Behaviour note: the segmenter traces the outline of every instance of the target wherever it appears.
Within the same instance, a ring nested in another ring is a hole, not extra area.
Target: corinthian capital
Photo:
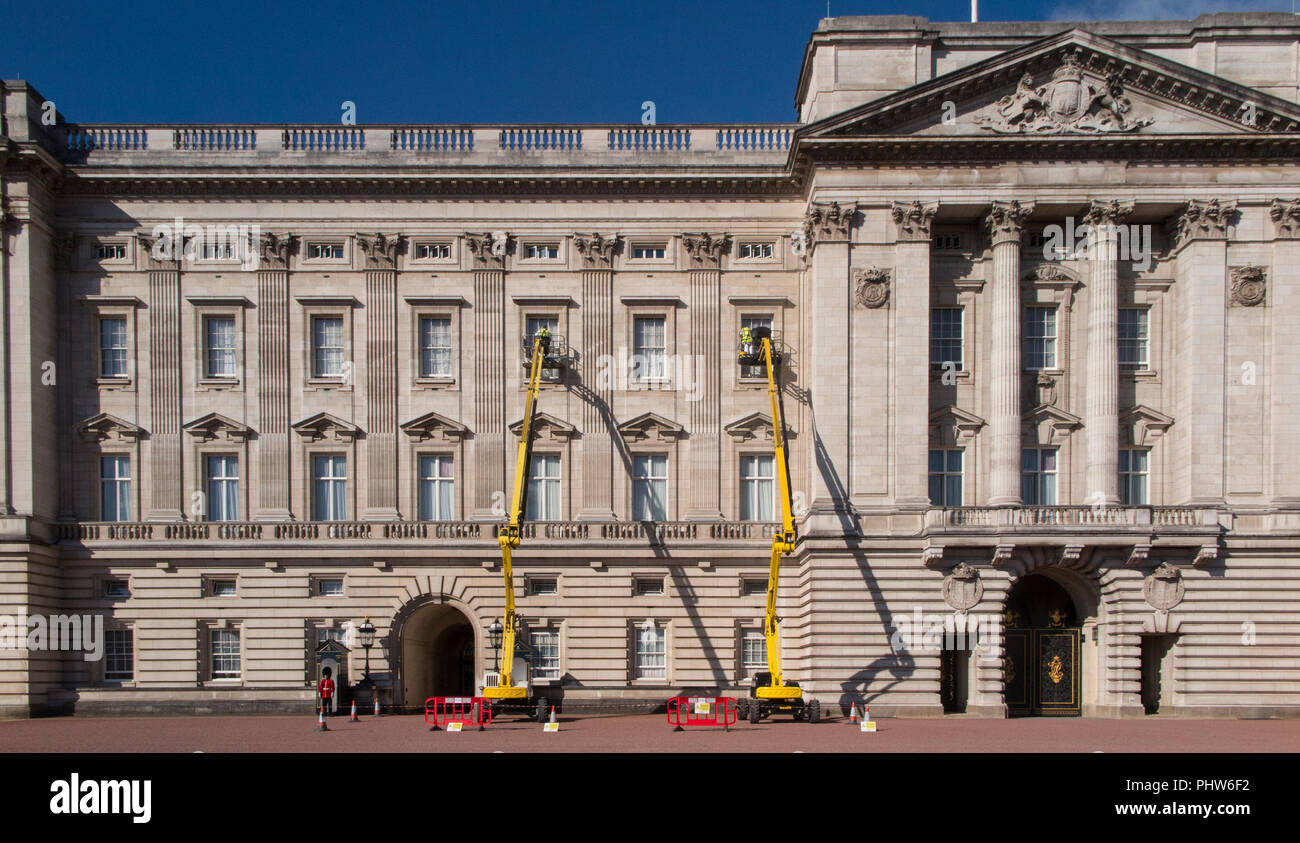
[[[1083,217],[1084,223],[1090,226],[1117,225],[1123,223],[1134,210],[1135,205],[1133,201],[1112,200],[1107,201],[1097,200],[1092,200]]]
[[[499,268],[504,266],[504,262],[510,242],[510,235],[502,230],[489,233],[479,234],[465,233],[465,240],[467,248],[473,256],[475,267]]]
[[[914,201],[909,203],[894,202],[892,206],[892,216],[897,228],[898,240],[903,241],[925,241],[930,239],[932,221],[937,212],[938,202],[923,203]]]
[[[822,242],[847,241],[857,210],[857,203],[840,204],[835,202],[821,203],[814,202],[810,204],[805,214],[803,228],[809,249]]]
[[[699,234],[683,234],[682,244],[692,262],[716,267],[720,265],[721,256],[728,246],[730,239],[728,234],[711,235],[707,233]]]
[[[358,233],[355,240],[365,256],[365,268],[369,270],[390,270],[396,268],[397,257],[404,243],[404,238],[401,234],[387,235],[380,233],[369,235]]]
[[[574,246],[583,259],[584,265],[591,264],[599,267],[612,265],[612,258],[616,251],[619,241],[619,235],[615,234],[605,237],[597,233],[587,236],[575,233],[573,237]]]
[[[1034,202],[1027,202],[994,200],[991,204],[985,221],[994,245],[1011,240],[1019,241],[1025,222],[1035,209]]]
[[[296,251],[298,239],[291,234],[278,235],[274,233],[263,233],[259,244],[260,254],[260,259],[268,269],[287,269],[290,255]]]
[[[1275,237],[1279,239],[1293,239],[1300,238],[1300,199],[1283,200],[1274,198],[1270,207],[1270,215],[1275,227]]]
[[[1227,227],[1232,222],[1236,209],[1236,201],[1220,202],[1217,198],[1206,201],[1190,200],[1184,210],[1175,219],[1176,238],[1178,247],[1190,240],[1201,239],[1225,239],[1227,235]]]

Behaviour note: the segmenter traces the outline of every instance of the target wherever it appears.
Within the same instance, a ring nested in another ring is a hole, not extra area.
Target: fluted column
[[[994,201],[985,220],[992,240],[993,273],[990,292],[992,317],[990,367],[991,410],[989,419],[990,455],[990,487],[989,506],[1019,506],[1022,502],[1020,486],[1021,458],[1021,403],[1022,323],[1019,281],[1020,267],[1020,240],[1024,222],[1033,211],[1033,203]]]
[[[1133,203],[1093,201],[1083,220],[1090,228],[1090,274],[1085,425],[1087,444],[1087,504],[1092,505],[1119,505],[1118,470],[1119,426],[1118,413],[1118,288],[1119,238],[1117,228],[1133,210]]]
[[[599,378],[602,362],[608,361],[613,352],[613,281],[612,258],[618,239],[616,234],[608,238],[595,234],[588,236],[575,234],[573,241],[583,267],[581,276],[583,295],[581,306],[582,344],[581,377],[590,394],[582,406],[582,487],[577,519],[582,520],[612,520],[615,514],[613,508],[613,441],[610,427],[613,419],[612,388],[608,378]]]
[[[1300,199],[1275,199],[1269,209],[1274,231],[1272,270],[1266,294],[1271,308],[1272,356],[1270,371],[1292,373],[1286,376],[1270,378],[1271,398],[1270,427],[1272,439],[1272,503],[1280,507],[1300,507],[1300,447],[1295,446],[1300,437],[1300,424],[1296,418],[1296,411],[1300,406],[1300,379],[1293,374],[1300,371],[1300,344],[1295,341],[1296,326],[1300,323]]]
[[[689,313],[691,353],[702,360],[700,400],[689,402],[690,429],[685,464],[689,466],[689,503],[685,517],[689,520],[718,520],[722,519],[721,498],[721,391],[720,387],[721,345],[721,255],[728,242],[728,235],[684,234],[682,241],[691,268]]]
[[[182,411],[181,370],[180,273],[177,261],[155,262],[148,272],[149,302],[149,356],[148,369],[149,391],[149,436],[148,441],[149,503],[146,520],[170,521],[183,519],[181,416]]]
[[[894,300],[895,314],[894,378],[891,385],[895,438],[894,454],[895,504],[898,508],[928,507],[928,465],[929,401],[916,399],[929,393],[930,254],[932,221],[938,209],[938,203],[895,203],[890,210],[896,227]]]
[[[295,241],[292,235],[281,236],[268,233],[262,236],[260,262],[256,318],[258,327],[258,372],[257,437],[253,445],[257,458],[257,507],[252,517],[256,520],[287,520],[292,518],[290,489],[291,471],[289,432],[290,417],[289,288],[288,259]]]
[[[500,520],[501,514],[493,512],[493,492],[507,492],[504,461],[505,373],[506,359],[514,360],[519,353],[513,343],[507,344],[504,332],[505,251],[510,238],[503,233],[465,236],[466,245],[473,257],[474,317],[474,421],[472,445],[474,470],[471,519]]]
[[[366,409],[367,419],[365,435],[366,477],[366,505],[362,515],[364,519],[397,520],[397,386],[396,257],[403,243],[400,235],[358,235],[355,240],[365,256],[367,338],[366,343]]]

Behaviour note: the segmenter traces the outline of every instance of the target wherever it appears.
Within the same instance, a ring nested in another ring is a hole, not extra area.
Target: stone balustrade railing
[[[1124,529],[1179,528],[1212,529],[1218,525],[1218,512],[1214,508],[1137,506],[1026,506],[1022,507],[972,507],[932,508],[925,513],[927,530],[1040,529],[1068,528],[1073,529]]]

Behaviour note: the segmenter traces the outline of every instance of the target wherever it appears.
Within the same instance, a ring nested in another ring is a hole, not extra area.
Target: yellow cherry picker
[[[525,711],[539,723],[547,721],[550,702],[544,697],[531,698],[530,687],[526,676],[521,686],[514,683],[515,648],[521,620],[516,613],[512,569],[512,551],[520,545],[525,507],[533,421],[543,370],[563,368],[569,361],[562,339],[551,337],[549,328],[543,327],[532,337],[523,339],[524,365],[529,371],[528,389],[522,423],[509,521],[499,532],[498,539],[502,555],[502,569],[505,591],[505,604],[502,635],[502,649],[504,653],[498,672],[498,685],[484,687],[483,695],[496,712],[498,707]]]
[[[763,718],[778,713],[787,713],[811,723],[819,722],[821,713],[818,699],[805,700],[797,682],[785,680],[781,666],[776,599],[782,555],[794,552],[797,536],[793,519],[788,459],[785,438],[785,428],[777,372],[782,355],[774,346],[770,327],[746,328],[741,331],[738,361],[741,366],[763,366],[766,372],[773,425],[774,454],[782,511],[781,530],[773,536],[766,596],[764,630],[768,671],[756,673],[749,699],[738,700],[741,716],[756,724]]]

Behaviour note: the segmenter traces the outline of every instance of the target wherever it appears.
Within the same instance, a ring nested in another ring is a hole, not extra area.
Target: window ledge
[[[207,376],[199,379],[198,384],[201,388],[210,389],[218,389],[239,387],[241,384],[241,380],[238,376],[226,377],[215,377]]]
[[[333,377],[312,377],[307,379],[306,384],[306,388],[310,390],[327,389],[339,389],[342,391],[352,391],[352,385],[346,382],[342,375]]]
[[[968,369],[951,370],[956,380],[961,381],[970,381],[973,377],[972,371]],[[935,367],[931,366],[930,375],[932,381],[940,381],[946,375],[949,370],[942,367]]]
[[[415,383],[419,386],[430,388],[444,388],[450,386],[454,386],[457,382],[455,377],[449,376],[436,376],[426,377],[422,376],[415,379]]]
[[[1158,378],[1158,373],[1156,370],[1147,368],[1143,369],[1121,366],[1121,373],[1132,377],[1136,379],[1154,379]]]
[[[129,376],[117,376],[115,377],[100,377],[96,378],[96,384],[101,387],[116,387],[118,388],[131,386],[134,380]]]

